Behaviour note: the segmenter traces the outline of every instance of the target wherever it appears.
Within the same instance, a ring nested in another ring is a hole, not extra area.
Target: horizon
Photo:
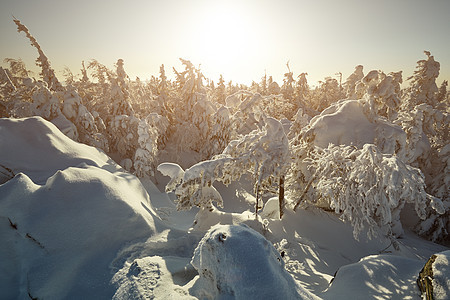
[[[117,1],[97,1],[93,3],[83,0],[75,3],[51,0],[43,2],[9,1],[2,0],[0,35],[3,41],[0,47],[1,66],[6,67],[5,58],[23,59],[27,68],[38,74],[39,70],[34,62],[38,55],[23,33],[19,34],[13,20],[13,15],[26,26],[41,46],[57,75],[62,82],[64,68],[68,67],[75,76],[80,73],[81,63],[95,59],[109,68],[113,68],[118,59],[123,59],[125,70],[133,81],[137,76],[144,81],[159,76],[159,67],[164,64],[167,78],[174,79],[172,68],[183,69],[179,58],[190,60],[196,66],[200,67],[205,77],[217,83],[221,74],[226,81],[250,86],[252,81],[259,82],[265,73],[281,85],[284,73],[288,72],[287,62],[295,78],[301,73],[307,72],[308,85],[313,86],[326,77],[338,78],[337,74],[341,71],[343,83],[357,65],[363,65],[365,74],[374,69],[381,70],[385,73],[403,71],[403,81],[413,74],[419,60],[426,59],[423,50],[429,51],[441,65],[437,85],[450,78],[450,39],[446,38],[450,23],[446,16],[450,9],[450,1],[436,0],[429,2],[399,0],[370,3],[351,0],[338,1],[324,0],[313,2],[286,0],[275,3],[268,1],[210,1],[196,0],[180,3],[174,0],[161,3],[153,1],[135,1],[128,3]]]

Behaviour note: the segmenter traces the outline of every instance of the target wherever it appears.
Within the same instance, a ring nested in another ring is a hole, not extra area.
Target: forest
[[[61,131],[74,140],[102,149],[127,170],[139,177],[154,176],[158,164],[165,161],[177,163],[186,168],[205,160],[217,160],[212,174],[201,174],[182,185],[196,185],[196,191],[216,180],[228,182],[248,173],[254,181],[255,193],[263,195],[276,193],[280,179],[285,180],[284,189],[289,196],[287,205],[303,202],[321,206],[346,216],[361,199],[351,199],[364,195],[367,207],[360,210],[369,221],[368,226],[381,226],[398,221],[376,209],[379,204],[390,213],[402,208],[406,202],[416,201],[420,218],[433,220],[418,225],[417,232],[435,241],[446,237],[449,226],[449,189],[449,98],[446,80],[437,86],[440,65],[429,52],[425,51],[426,58],[418,61],[414,75],[408,78],[409,86],[401,90],[402,72],[385,73],[379,70],[373,70],[364,75],[363,66],[356,66],[354,72],[341,84],[336,78],[328,77],[312,90],[308,85],[305,72],[295,76],[288,66],[281,86],[266,74],[249,87],[221,79],[216,83],[208,79],[189,60],[181,59],[184,71],[173,70],[177,80],[168,80],[163,64],[158,77],[153,76],[149,82],[141,82],[138,77],[133,81],[127,76],[122,59],[117,59],[114,71],[95,60],[82,64],[81,78],[76,78],[68,69],[63,82],[58,79],[42,49],[26,27],[16,20],[19,31],[24,32],[40,55],[35,62],[42,68],[39,79],[30,78],[25,65],[20,59],[5,58],[10,67],[1,70],[1,88],[0,117],[17,118],[40,116],[56,125]],[[358,111],[377,130],[380,123],[396,132],[387,137],[384,132],[375,132],[368,143],[355,137],[351,126],[342,125],[339,132],[321,134],[318,115],[335,114],[344,124],[346,116],[342,109],[349,103],[347,99],[357,100]],[[212,201],[190,193],[178,202],[179,209],[193,205],[205,206]],[[288,128],[285,139],[280,139],[279,132],[270,131],[280,124]],[[356,177],[368,169],[372,173],[364,178]],[[182,153],[190,153],[190,161],[183,161]],[[280,123],[272,126],[268,120],[276,119]],[[230,158],[230,162],[219,161],[221,156]]]
[[[362,238],[387,237],[395,249],[407,229],[428,240],[449,247],[450,215],[449,186],[450,182],[449,103],[448,81],[437,82],[441,65],[428,50],[418,62],[413,75],[404,79],[401,71],[366,70],[359,64],[348,78],[329,76],[312,88],[307,82],[308,73],[294,74],[287,62],[283,82],[277,83],[268,73],[248,86],[220,77],[218,83],[208,79],[196,65],[187,59],[180,58],[183,69],[166,70],[162,63],[159,74],[146,81],[130,78],[126,71],[126,62],[119,58],[112,69],[95,59],[81,63],[81,75],[75,75],[67,68],[63,78],[58,78],[42,48],[25,25],[15,19],[19,33],[25,35],[39,55],[35,62],[42,70],[35,78],[20,58],[4,58],[9,68],[0,68],[0,118],[18,119],[38,116],[54,124],[65,135],[74,141],[100,149],[124,169],[142,180],[149,180],[157,185],[169,175],[170,181],[164,183],[165,191],[173,195],[177,211],[199,209],[197,226],[201,227],[201,218],[208,219],[206,215],[227,206],[227,199],[220,190],[237,182],[247,182],[254,206],[248,213],[266,227],[269,218],[282,219],[285,214],[313,207],[337,216],[351,226],[355,240]],[[12,179],[16,174],[12,167],[0,162],[0,185]],[[166,72],[173,72],[174,80],[169,79]]]

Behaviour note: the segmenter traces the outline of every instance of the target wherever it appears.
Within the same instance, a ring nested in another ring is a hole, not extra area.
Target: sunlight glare
[[[245,64],[245,60],[252,56],[255,50],[258,33],[255,23],[251,14],[247,13],[228,2],[215,3],[201,9],[197,19],[196,29],[198,33],[192,40],[197,58],[202,65],[213,72],[215,77],[222,71],[226,71],[235,66]]]

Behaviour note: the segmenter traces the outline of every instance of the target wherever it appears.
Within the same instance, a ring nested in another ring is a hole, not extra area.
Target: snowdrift
[[[56,126],[40,117],[32,117],[19,119],[0,118],[0,184],[7,180],[2,178],[2,168],[8,168],[15,174],[22,172],[32,179],[32,181],[38,184],[42,184],[58,170],[62,170],[72,166],[77,166],[83,163],[92,166],[99,167],[112,172],[118,171],[122,168],[118,165],[103,152],[93,147],[73,141],[62,133]]]
[[[104,154],[94,148],[76,143],[63,135],[55,126],[41,118],[31,118],[18,120],[0,119],[0,164],[13,171],[15,176],[0,186],[0,256],[2,261],[0,265],[0,299],[17,299],[36,298],[40,299],[85,298],[111,298],[115,291],[110,282],[113,275],[110,265],[121,249],[131,243],[145,239],[156,232],[155,213],[151,205],[149,196],[136,177],[123,172]]]

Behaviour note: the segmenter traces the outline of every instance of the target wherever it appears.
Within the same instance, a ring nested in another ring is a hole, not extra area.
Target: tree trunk
[[[258,211],[259,197],[259,185],[256,190],[256,197],[255,212],[255,220],[257,220]]]
[[[284,208],[285,204],[284,197],[284,175],[281,175],[279,181],[279,214],[280,220],[281,220],[284,213]]]

